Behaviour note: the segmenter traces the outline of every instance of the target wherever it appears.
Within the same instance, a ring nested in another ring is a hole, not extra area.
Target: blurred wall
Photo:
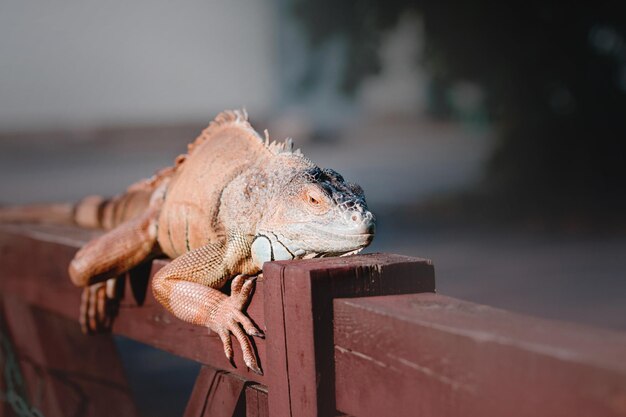
[[[0,3],[0,131],[49,129],[57,127],[192,121],[205,121],[223,108],[244,106],[253,114],[268,114],[276,100],[277,88],[275,39],[276,11],[272,0],[225,0],[172,2],[164,0],[105,1],[39,1],[5,0]]]

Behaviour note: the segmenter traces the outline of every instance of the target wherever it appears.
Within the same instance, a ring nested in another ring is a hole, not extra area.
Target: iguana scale
[[[152,287],[155,298],[179,319],[210,328],[221,337],[226,355],[232,362],[233,352],[230,337],[231,332],[241,345],[246,365],[256,372],[261,372],[247,336],[263,335],[242,311],[249,298],[256,276],[266,261],[352,254],[359,251],[373,241],[375,218],[367,208],[362,189],[357,185],[348,183],[335,171],[318,167],[293,148],[289,139],[282,143],[270,142],[267,132],[264,139],[249,125],[245,111],[227,111],[220,114],[188,148],[188,153],[178,157],[174,166],[161,170],[151,178],[132,185],[122,194],[111,199],[90,196],[74,206],[48,206],[0,211],[0,220],[36,220],[52,213],[56,222],[67,214],[77,225],[104,228],[107,232],[91,241],[77,252],[69,267],[69,274],[74,284],[86,288],[81,319],[87,329],[96,330],[103,319],[102,299],[105,289],[102,282],[120,275],[149,258],[165,254],[174,260],[153,276]],[[233,276],[230,297],[219,290]]]

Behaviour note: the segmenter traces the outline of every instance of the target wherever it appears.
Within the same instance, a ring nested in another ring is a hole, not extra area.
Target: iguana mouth
[[[361,252],[364,248],[362,247],[357,249],[346,252],[321,252],[317,253],[313,252],[303,255],[303,259],[321,258],[330,257],[343,257],[357,254]]]
[[[310,224],[305,227],[310,233],[310,237],[314,237],[316,244],[321,244],[325,249],[324,253],[342,254],[351,252],[362,249],[370,244],[374,237],[374,226],[368,226],[365,233],[342,233],[334,229],[327,229],[323,227],[315,227],[315,225]]]
[[[352,255],[356,255],[357,254],[363,250],[363,248],[359,248],[359,249],[353,251],[347,252],[339,255],[337,256],[343,257]]]

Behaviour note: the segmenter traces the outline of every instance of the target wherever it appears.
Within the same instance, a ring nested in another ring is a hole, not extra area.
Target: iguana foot
[[[257,373],[262,375],[256,356],[249,339],[247,335],[259,337],[263,337],[263,334],[242,311],[242,310],[248,302],[253,289],[256,277],[250,277],[243,275],[239,275],[232,280],[231,287],[231,295],[223,299],[211,315],[213,319],[208,325],[211,329],[217,333],[222,341],[225,354],[229,361],[233,362],[233,351],[230,333],[234,335],[240,344],[243,354],[244,361],[248,368]]]
[[[83,289],[79,319],[82,331],[86,334],[100,333],[110,331],[114,320],[119,310],[120,298],[118,292],[120,280],[115,277],[106,281],[98,283],[88,286]]]

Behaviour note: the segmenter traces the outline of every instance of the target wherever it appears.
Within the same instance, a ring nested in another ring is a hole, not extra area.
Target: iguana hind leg
[[[124,284],[124,277],[118,278],[111,278],[105,281],[90,285],[84,288],[81,300],[81,308],[79,318],[81,329],[84,333],[97,333],[110,331],[114,320],[118,313]]]
[[[233,354],[230,332],[236,337],[242,348],[244,361],[251,370],[261,373],[256,356],[247,335],[262,336],[262,334],[242,311],[250,296],[254,283],[254,279],[249,279],[244,275],[239,275],[233,280],[230,297],[218,290],[233,274],[233,269],[240,269],[236,272],[247,272],[233,258],[233,253],[237,253],[237,240],[213,244],[209,244],[184,254],[174,260],[154,276],[152,286],[155,298],[177,317],[191,323],[208,327],[216,333],[222,341],[227,358],[232,362]]]
[[[69,274],[74,284],[83,287],[121,275],[140,263],[153,253],[156,245],[156,232],[157,212],[152,210],[134,219],[125,222],[101,236],[96,238],[89,242],[77,252],[69,267]]]
[[[79,319],[82,328],[86,333],[97,332],[109,329],[116,313],[115,309],[117,303],[115,287],[120,285],[118,277],[148,258],[154,252],[156,245],[156,228],[157,214],[156,210],[151,210],[136,218],[121,224],[114,229],[91,241],[78,251],[70,264],[69,271],[70,277],[75,285],[84,287],[80,314]]]

